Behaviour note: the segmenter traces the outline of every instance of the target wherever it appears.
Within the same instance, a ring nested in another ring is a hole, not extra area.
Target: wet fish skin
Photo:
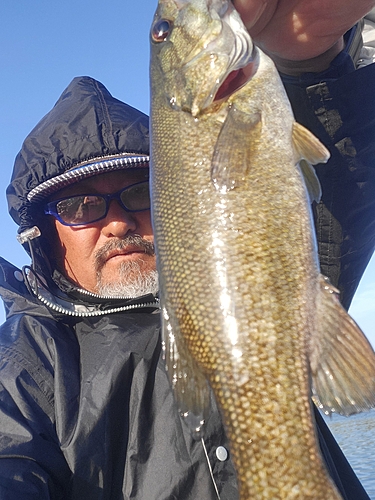
[[[316,393],[316,400],[324,410],[350,413],[375,406],[375,364],[373,352],[354,323],[339,306],[335,291],[320,275],[306,183],[307,177],[312,197],[319,197],[319,187],[313,173],[303,160],[301,169],[295,164],[303,157],[311,163],[328,160],[327,152],[309,133],[295,123],[287,98],[272,61],[259,50],[256,57],[251,40],[246,38],[229,2],[216,0],[160,0],[152,28],[152,36],[162,39],[152,43],[151,70],[152,195],[154,232],[160,278],[166,363],[181,411],[191,426],[199,432],[208,402],[207,378],[221,409],[231,445],[231,453],[237,470],[241,499],[341,499],[325,469],[316,438],[311,406],[311,376],[318,380],[324,394]],[[345,388],[352,384],[355,390],[347,403],[341,394],[337,402],[336,373],[332,371],[332,387],[327,388],[322,366],[329,371],[329,352],[336,348],[335,337],[345,344],[344,352],[336,351],[338,368],[345,366],[339,378]],[[214,96],[230,73],[244,67],[253,77],[242,87],[218,102]],[[360,360],[346,361],[348,346],[360,349]],[[366,373],[367,378],[354,373],[359,370]]]

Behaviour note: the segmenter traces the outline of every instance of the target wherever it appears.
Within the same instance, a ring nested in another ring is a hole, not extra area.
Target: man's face
[[[104,294],[103,290],[110,291],[122,283],[130,281],[140,275],[147,277],[150,273],[155,275],[156,263],[153,247],[153,236],[149,210],[138,212],[128,212],[121,206],[117,200],[111,200],[107,215],[102,219],[96,222],[82,226],[66,226],[54,219],[56,229],[58,237],[54,246],[55,256],[59,269],[78,286],[95,293]],[[99,175],[83,180],[56,193],[53,198],[55,200],[79,194],[109,194],[117,192],[123,188],[144,180],[148,178],[148,169],[132,169]]]

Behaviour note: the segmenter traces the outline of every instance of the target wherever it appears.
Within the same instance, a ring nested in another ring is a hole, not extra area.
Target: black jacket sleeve
[[[2,344],[0,348],[0,369],[1,373],[0,390],[0,497],[9,500],[44,500],[64,498],[64,485],[68,483],[70,472],[60,448],[55,429],[55,418],[52,374],[47,364],[37,363],[24,355],[22,345],[18,344],[18,349],[7,345],[6,338],[17,337],[25,328],[33,325],[25,325],[26,316],[21,321],[9,320],[1,327]],[[33,327],[38,328],[36,321]]]

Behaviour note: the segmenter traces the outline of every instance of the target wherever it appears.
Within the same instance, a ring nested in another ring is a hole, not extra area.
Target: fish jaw
[[[229,0],[196,0],[192,1],[180,0],[160,0],[151,29],[151,37],[153,56],[153,66],[151,70],[154,76],[159,75],[156,79],[162,87],[168,101],[174,109],[189,112],[196,118],[216,100],[225,97],[242,85],[256,72],[256,51],[251,39],[237,12]],[[170,29],[165,31],[165,38],[160,31],[169,25]],[[186,40],[187,44],[181,44],[177,40]]]

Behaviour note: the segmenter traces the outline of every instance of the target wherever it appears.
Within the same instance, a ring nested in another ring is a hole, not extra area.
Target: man
[[[184,499],[238,499],[234,469],[228,453],[228,444],[214,400],[207,423],[204,441],[195,441],[179,416],[160,355],[159,321],[155,267],[147,190],[148,166],[148,120],[145,115],[113,98],[100,82],[83,77],[74,79],[53,108],[28,136],[16,160],[12,180],[7,192],[11,215],[20,226],[19,237],[32,257],[32,267],[21,273],[3,260],[2,294],[8,311],[7,320],[0,332],[0,497],[10,499]],[[331,475],[346,499],[368,498],[323,422],[317,417],[321,448]],[[375,78],[374,71],[365,78]]]

